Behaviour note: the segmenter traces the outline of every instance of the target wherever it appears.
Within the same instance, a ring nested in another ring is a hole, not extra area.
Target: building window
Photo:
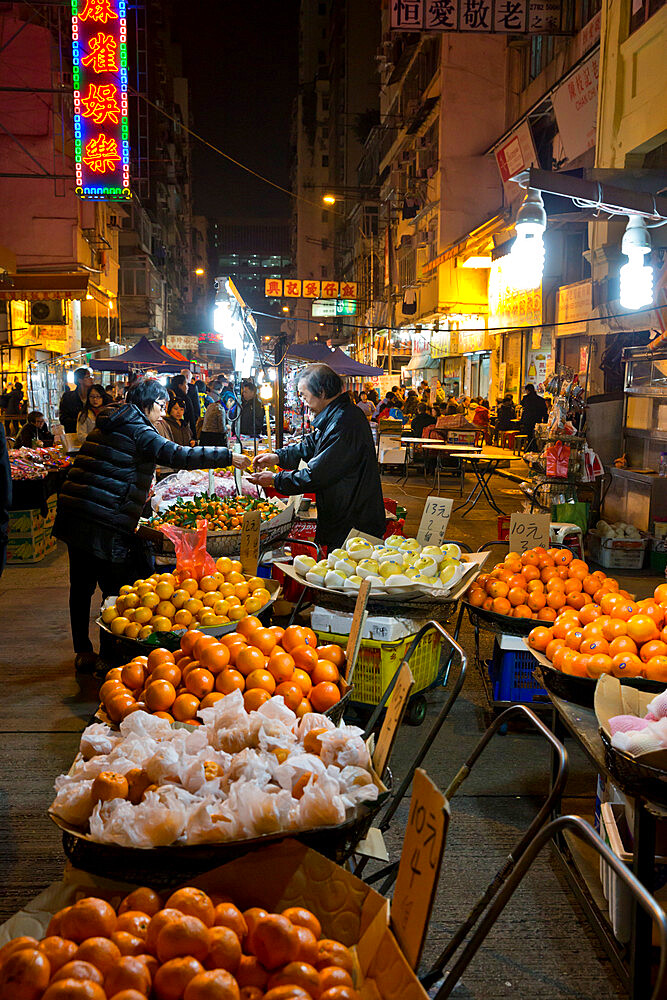
[[[321,221],[324,222],[328,222],[329,220],[329,214],[328,210],[323,210],[321,214]]]
[[[665,4],[665,0],[632,0],[630,14],[630,23],[629,32],[632,33],[640,27]]]
[[[596,13],[600,11],[602,3],[602,0],[582,0],[581,24],[580,27],[582,27],[588,23]]]
[[[322,167],[328,167],[329,163],[329,159],[328,155],[323,155],[322,158]]]

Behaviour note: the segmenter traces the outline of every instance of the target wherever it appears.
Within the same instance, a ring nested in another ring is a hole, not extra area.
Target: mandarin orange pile
[[[216,627],[240,620],[261,610],[269,601],[271,596],[266,587],[266,581],[259,577],[244,577],[241,562],[224,556],[216,560],[216,572],[195,579],[186,572],[157,573],[121,587],[115,604],[102,611],[101,618],[113,634],[135,639],[145,640],[153,634],[192,627]]]
[[[497,563],[489,574],[480,574],[469,587],[466,598],[469,604],[507,616],[553,622],[565,607],[578,611],[591,604],[598,604],[605,587],[619,592],[619,584],[599,570],[591,573],[586,562],[575,558],[569,549],[536,547],[521,554],[509,552],[503,563]],[[631,597],[620,590],[621,595]]]
[[[655,588],[653,597],[635,602],[627,592],[620,590],[616,581],[606,578],[594,595],[594,603],[587,603],[578,610],[570,607],[562,610],[551,626],[538,626],[529,633],[528,642],[532,648],[545,654],[555,668],[565,673],[595,679],[604,673],[619,677],[640,677],[667,683],[667,583]]]
[[[282,696],[286,705],[300,717],[308,712],[324,712],[341,700],[341,671],[345,662],[345,652],[335,643],[317,647],[317,637],[311,629],[298,626],[265,628],[257,617],[247,616],[239,621],[236,631],[217,639],[196,630],[189,630],[181,637],[181,649],[173,653],[161,647],[108,672],[100,690],[101,702],[112,721],[120,722],[132,711],[143,710],[168,720],[198,724],[197,713],[235,690],[243,691],[244,705],[249,712],[257,709],[274,695]]]
[[[0,951],[0,1000],[170,1000],[360,1000],[354,985],[354,963],[352,951],[336,940],[323,938],[319,919],[304,907],[290,907],[278,915],[256,906],[243,912],[227,899],[212,898],[196,887],[176,889],[165,902],[153,889],[142,887],[127,895],[116,911],[104,898],[86,897],[55,913],[49,924],[46,937],[40,941],[28,936],[12,939]]]

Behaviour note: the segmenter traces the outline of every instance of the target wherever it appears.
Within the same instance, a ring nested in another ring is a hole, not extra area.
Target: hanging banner
[[[592,279],[586,279],[580,282],[561,286],[557,289],[556,302],[556,316],[557,324],[555,332],[557,337],[586,334],[588,329],[587,321],[592,315]]]
[[[561,0],[444,0],[391,0],[391,29],[395,31],[424,31],[523,34],[562,34]]]
[[[599,51],[597,51],[552,94],[552,102],[561,142],[567,159],[571,161],[595,146],[598,96]]]
[[[127,89],[128,85],[126,0],[72,0],[72,60],[76,191],[80,198],[90,200],[124,200],[130,198],[130,151]]]

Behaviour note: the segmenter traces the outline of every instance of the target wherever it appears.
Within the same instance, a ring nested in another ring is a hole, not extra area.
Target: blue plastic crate
[[[495,643],[493,659],[489,665],[494,702],[532,703],[536,699],[547,700],[547,693],[534,678],[535,659],[528,650],[503,650]]]

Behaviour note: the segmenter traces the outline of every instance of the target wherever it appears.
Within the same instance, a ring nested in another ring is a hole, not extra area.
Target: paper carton
[[[289,906],[302,905],[312,910],[321,922],[323,936],[334,938],[349,946],[355,945],[361,981],[357,984],[364,1000],[427,1000],[427,995],[409,965],[389,927],[389,903],[374,890],[345,870],[316,852],[288,839],[213,870],[190,882],[210,893],[229,896],[243,909],[257,905],[279,912]],[[59,909],[72,903],[83,895],[100,894],[115,904],[134,887],[92,876],[73,869],[67,872],[63,881],[52,885],[0,927],[0,944],[21,934],[43,937],[50,917]]]
[[[620,680],[609,675],[601,675],[596,685],[594,699],[594,708],[599,725],[611,741],[610,718],[620,715],[632,715],[642,718],[646,715],[648,704],[656,697],[656,693],[643,691],[626,685],[622,685]],[[667,771],[667,749],[635,755],[627,754],[643,764]]]

